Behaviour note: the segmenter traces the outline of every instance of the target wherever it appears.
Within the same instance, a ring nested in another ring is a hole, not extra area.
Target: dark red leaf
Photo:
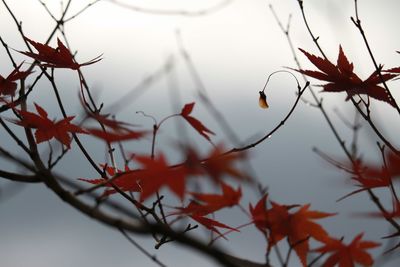
[[[45,44],[42,44],[25,37],[26,41],[30,43],[37,51],[37,54],[29,51],[25,52],[19,52],[26,55],[44,64],[41,64],[45,67],[58,68],[69,68],[74,70],[78,70],[82,66],[93,64],[101,60],[101,58],[99,57],[84,63],[80,64],[77,63],[70,52],[58,38],[57,40],[58,48],[53,48]]]
[[[234,228],[233,228],[227,225],[212,219],[206,217],[194,215],[191,215],[190,217],[208,229],[216,233],[221,237],[225,239],[227,238],[216,228],[223,228],[238,232],[240,232],[238,229]]]
[[[191,116],[189,116],[193,109],[195,103],[194,102],[192,103],[186,104],[182,110],[180,115],[194,128],[197,132],[205,138],[210,141],[210,136],[208,135],[215,135],[215,133],[210,130],[203,125],[200,121],[195,118]]]
[[[303,74],[323,81],[327,81],[329,83],[322,85],[325,92],[347,92],[347,96],[346,100],[349,100],[353,95],[364,94],[375,99],[386,102],[395,107],[395,104],[383,87],[378,85],[392,79],[398,75],[396,74],[384,74],[380,75],[377,71],[374,72],[364,81],[357,76],[353,71],[354,67],[352,63],[349,62],[343,51],[341,45],[339,48],[339,54],[336,66],[328,60],[308,53],[302,49],[299,50],[319,69],[319,71],[305,70],[295,70]]]
[[[105,131],[102,129],[89,128],[87,130],[91,135],[110,143],[115,142],[125,141],[132,140],[137,140],[142,138],[149,133],[146,131],[135,131],[131,130],[117,131]]]
[[[19,71],[19,70],[22,65],[22,63],[14,69],[6,78],[0,75],[0,95],[5,95],[14,96],[17,88],[17,84],[16,81],[19,80],[24,79],[33,72],[23,71]]]
[[[51,121],[48,117],[47,112],[41,107],[35,103],[36,110],[39,115],[31,112],[21,110],[17,110],[21,118],[21,121],[15,121],[13,122],[24,127],[36,129],[35,134],[36,143],[40,143],[55,138],[70,149],[71,137],[69,133],[87,133],[86,131],[78,126],[71,123],[74,117],[68,117],[57,122]]]
[[[363,266],[372,266],[374,262],[370,254],[365,251],[373,248],[380,246],[380,244],[375,242],[369,241],[361,241],[363,234],[358,234],[353,240],[350,244],[346,245],[341,240],[330,238],[324,242],[325,244],[321,247],[313,250],[322,253],[332,253],[326,260],[323,266],[332,267],[337,265],[341,267],[354,267],[357,263]]]

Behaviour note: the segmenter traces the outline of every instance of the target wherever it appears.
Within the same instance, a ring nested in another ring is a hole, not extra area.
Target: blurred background
[[[285,27],[291,13],[290,34],[295,47],[300,47],[314,54],[319,54],[303,23],[297,1],[293,0],[250,1],[244,0],[221,1],[217,0],[190,1],[176,0],[142,0],[120,1],[138,8],[129,9],[105,0],[97,3],[63,26],[71,51],[77,51],[77,62],[84,62],[102,54],[103,60],[93,65],[83,68],[83,72],[98,101],[117,114],[117,118],[151,129],[152,121],[135,112],[142,111],[160,120],[167,115],[179,112],[185,103],[197,101],[193,114],[215,133],[214,143],[222,143],[228,148],[236,146],[199,98],[199,90],[204,90],[235,131],[242,144],[250,143],[272,129],[285,116],[295,99],[296,83],[292,76],[284,72],[274,75],[267,86],[266,92],[270,108],[265,110],[258,107],[258,94],[270,73],[290,67],[296,68],[288,43],[269,8],[271,4]],[[328,164],[311,150],[316,147],[341,161],[346,158],[319,110],[301,102],[290,119],[275,135],[250,151],[251,167],[247,170],[269,188],[270,199],[287,204],[301,204],[312,203],[312,209],[328,212],[339,212],[338,216],[320,221],[331,234],[349,241],[360,232],[365,232],[365,239],[378,240],[392,231],[383,220],[366,219],[354,216],[354,212],[375,211],[367,195],[362,193],[337,203],[338,198],[355,189],[348,182],[348,174]],[[9,267],[28,266],[32,267],[47,266],[157,266],[126,241],[120,233],[88,218],[64,203],[42,185],[21,185],[0,180],[0,265]],[[354,14],[354,2],[346,0],[304,0],[305,11],[312,29],[328,57],[335,63],[340,43],[359,76],[365,78],[373,72],[374,68],[360,35],[350,19]],[[366,0],[359,3],[359,14],[377,60],[388,68],[400,65],[400,57],[396,52],[400,47],[400,39],[397,35],[399,2],[394,0],[375,1]],[[38,42],[45,42],[55,24],[39,0],[6,1],[21,25],[26,36]],[[154,242],[149,238],[135,237],[136,240],[168,266],[215,266],[214,262],[178,244],[165,245],[158,251],[153,250]],[[240,257],[263,262],[266,242],[252,226],[229,236],[229,242],[222,241],[217,243]],[[345,94],[320,93],[326,108],[342,137],[350,144],[352,133],[335,110],[350,121],[354,121],[354,109],[351,103],[344,102]],[[76,115],[82,111],[78,99],[79,81],[75,71],[55,70],[55,76],[69,115]],[[390,106],[373,100],[374,118],[391,141],[396,145],[399,129],[398,118]],[[73,150],[60,164],[57,170],[74,180],[79,177],[96,178],[95,174],[78,151]],[[14,22],[3,3],[0,3],[0,37],[13,49],[23,51],[27,50]],[[156,149],[170,156],[171,163],[178,158],[173,145],[184,138],[175,121],[167,123],[160,133]],[[30,109],[35,101],[49,111],[50,117],[61,118],[50,84],[44,78],[31,94]],[[363,158],[372,162],[380,158],[375,136],[364,122],[359,134],[359,151]],[[220,217],[222,222],[235,227],[248,221],[238,210],[229,210]],[[91,153],[99,163],[104,162],[105,150],[101,142],[86,143]],[[10,61],[4,49],[0,49],[0,74],[6,76],[12,70]],[[188,128],[191,142],[201,150],[207,151],[211,148],[205,140]],[[140,143],[128,143],[128,152],[148,153],[151,139]],[[65,1],[45,1],[47,8],[58,18]],[[73,1],[66,18],[71,17],[92,1]],[[244,207],[260,198],[254,191],[245,188]],[[199,76],[194,77],[182,54],[182,47],[188,54]],[[2,130],[0,145],[10,149],[15,149]],[[298,58],[305,68],[315,68],[299,53]],[[25,56],[12,51],[18,62],[31,62]],[[15,171],[14,166],[1,159],[0,167]],[[123,97],[140,87],[142,93],[129,97]],[[376,191],[388,205],[387,192]],[[299,266],[298,258],[293,255],[290,266]],[[385,261],[386,266],[398,266],[399,261]],[[392,86],[395,97],[400,97],[396,89],[398,82],[393,82]],[[372,252],[377,256],[384,250],[384,246]],[[311,95],[307,92],[303,98],[312,101]],[[279,265],[274,255],[271,264]],[[49,44],[56,47],[56,37]],[[205,231],[199,230],[199,235],[206,235]],[[301,75],[294,73],[301,82]],[[55,35],[64,41],[61,34]]]

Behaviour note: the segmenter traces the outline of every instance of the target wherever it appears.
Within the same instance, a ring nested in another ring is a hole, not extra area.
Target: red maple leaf
[[[109,128],[116,132],[126,132],[132,130],[128,127],[130,127],[138,126],[127,122],[121,121],[116,120],[111,114],[100,114],[100,111],[93,112],[89,110],[82,97],[81,95],[80,98],[81,105],[88,118],[95,120],[100,123],[100,124]]]
[[[190,194],[198,201],[202,202],[205,207],[212,212],[219,210],[226,207],[230,207],[238,205],[242,195],[242,192],[240,187],[235,191],[232,187],[225,183],[221,182],[222,194],[213,194],[199,193],[191,192]]]
[[[275,202],[271,202],[272,207],[268,209],[266,207],[266,202],[267,196],[265,195],[256,205],[254,208],[250,205],[250,214],[251,212],[253,222],[258,229],[265,234],[266,229],[269,233],[268,238],[268,249],[272,248],[277,243],[284,238],[287,237],[290,244],[298,256],[303,266],[307,266],[306,259],[309,248],[309,243],[308,239],[311,237],[322,242],[328,239],[328,233],[318,224],[313,221],[319,219],[335,215],[335,214],[309,210],[310,204],[302,206],[294,213],[290,213],[289,210],[296,206],[291,206],[281,205]]]
[[[375,188],[384,187],[390,187],[392,183],[392,177],[400,175],[400,158],[393,153],[387,153],[386,157],[386,166],[379,167],[371,164],[367,164],[363,165],[361,161],[358,161],[352,166],[353,170],[353,175],[352,180],[356,181],[357,185],[360,189],[355,190],[338,199],[338,201],[360,192]]]
[[[142,189],[140,197],[141,201],[146,199],[155,193],[163,187],[166,186],[176,195],[182,200],[185,194],[186,178],[187,172],[182,166],[173,168],[168,165],[165,158],[164,154],[160,154],[155,158],[147,156],[135,156],[135,160],[141,164],[144,169],[136,173],[140,180],[140,185]]]
[[[325,92],[347,92],[348,96],[345,100],[349,100],[353,96],[357,94],[365,94],[371,97],[388,103],[393,106],[395,105],[384,88],[377,84],[388,81],[397,76],[397,74],[388,73],[379,75],[377,71],[374,72],[364,81],[357,76],[353,71],[354,67],[348,60],[340,45],[339,50],[339,54],[336,66],[328,60],[308,53],[302,49],[300,49],[306,56],[320,71],[304,70],[295,70],[303,74],[320,80],[327,81],[328,83],[322,86]]]
[[[196,201],[191,201],[187,207],[176,207],[180,211],[169,214],[170,215],[187,214],[191,214],[195,215],[202,216],[215,212],[223,208],[227,207],[231,207],[239,204],[240,199],[242,195],[241,189],[240,187],[236,190],[224,183],[221,183],[222,191],[223,191],[221,195],[219,194],[193,193],[195,192],[188,193],[194,197],[195,197]]]
[[[175,207],[178,211],[170,213],[169,216],[174,215],[180,215],[184,214],[189,215],[204,216],[213,212],[213,211],[212,207],[206,206],[196,201],[193,200],[192,199],[186,207]]]
[[[114,131],[117,132],[123,132],[130,131],[130,129],[129,127],[133,126],[138,126],[127,122],[121,121],[116,120],[112,118],[108,118],[112,115],[108,114],[105,115],[101,114],[97,114],[99,113],[94,114],[91,112],[87,112],[87,115],[97,121],[103,125],[108,127]]]
[[[324,242],[325,244],[321,247],[313,250],[322,253],[332,253],[326,260],[322,267],[332,267],[337,265],[340,267],[354,267],[356,263],[360,264],[364,266],[372,266],[374,261],[370,254],[365,251],[373,248],[380,246],[380,244],[375,242],[369,241],[361,241],[363,234],[361,233],[355,237],[351,243],[347,245],[343,244],[342,240],[330,238]]]
[[[253,224],[263,233],[267,230],[268,226],[268,222],[267,209],[266,203],[268,196],[267,194],[260,199],[254,207],[250,204],[249,203],[249,208],[252,219]]]
[[[102,129],[89,128],[87,130],[91,135],[110,143],[115,142],[131,140],[135,140],[143,138],[149,132],[145,131],[138,131],[128,130],[126,129],[122,131],[105,131]]]
[[[74,70],[78,70],[82,66],[93,64],[101,60],[100,56],[97,57],[87,62],[80,64],[75,61],[74,58],[70,52],[61,41],[57,38],[58,48],[53,48],[45,44],[42,44],[25,37],[26,41],[30,43],[38,52],[37,54],[29,51],[25,52],[19,52],[26,55],[40,62],[42,62],[44,67],[59,68],[69,68]]]
[[[222,181],[223,176],[230,176],[234,178],[242,179],[246,180],[250,180],[250,177],[247,175],[236,166],[236,164],[244,159],[246,155],[245,153],[223,153],[225,152],[222,145],[216,145],[204,158],[199,155],[194,149],[190,148],[186,148],[186,160],[183,164],[185,168],[190,175],[208,175],[212,180],[218,184]]]
[[[16,81],[18,80],[25,79],[32,72],[24,71],[19,71],[19,70],[22,65],[22,63],[14,69],[6,78],[0,75],[0,95],[7,95],[14,96],[17,88],[17,84]]]
[[[134,172],[126,166],[124,171],[115,168],[110,166],[100,165],[103,168],[105,168],[105,170],[108,175],[108,179],[100,178],[91,179],[83,178],[78,178],[78,180],[84,181],[91,184],[95,185],[100,184],[104,184],[104,186],[109,188],[115,186],[116,186],[123,191],[140,192],[141,188],[139,184],[139,179],[136,172]],[[108,189],[104,191],[103,196],[106,196],[118,192],[114,189]],[[110,183],[105,182],[108,180],[112,180]]]
[[[396,68],[387,69],[389,70],[384,70],[384,72],[392,73],[399,74],[400,74],[400,67],[394,67]]]
[[[71,123],[75,116],[68,117],[57,122],[48,119],[48,115],[46,111],[41,107],[35,103],[35,107],[38,115],[34,113],[26,111],[20,110],[16,110],[20,116],[21,121],[15,121],[13,122],[24,127],[36,129],[35,134],[36,144],[55,138],[70,149],[71,137],[69,133],[88,133],[78,126]]]
[[[192,111],[195,104],[193,101],[192,103],[186,104],[183,108],[180,114],[197,132],[205,138],[210,141],[210,134],[215,135],[215,133],[210,130],[203,125],[200,121],[190,115],[190,114]]]
[[[216,233],[221,237],[225,239],[227,238],[217,229],[217,227],[222,228],[228,229],[233,231],[240,232],[238,229],[234,228],[222,223],[212,219],[202,216],[194,215],[190,215],[191,218],[199,223],[208,229]]]
[[[211,151],[206,160],[201,164],[204,169],[206,174],[207,174],[215,181],[221,181],[221,179],[224,175],[228,175],[235,178],[244,179],[248,181],[249,177],[235,166],[235,162],[236,163],[244,159],[246,154],[242,153],[233,153],[223,154],[223,145],[218,145]]]

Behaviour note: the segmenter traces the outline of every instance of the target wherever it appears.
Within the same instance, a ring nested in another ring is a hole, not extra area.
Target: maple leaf
[[[211,194],[190,192],[189,194],[195,197],[196,201],[191,201],[187,207],[176,207],[180,211],[169,214],[169,215],[188,214],[200,215],[203,216],[217,211],[223,208],[227,207],[231,207],[239,204],[240,199],[242,195],[241,189],[240,187],[236,190],[224,183],[221,182],[222,194]]]
[[[187,173],[184,167],[179,167],[171,168],[167,163],[164,154],[160,154],[155,158],[147,156],[135,156],[135,160],[142,165],[143,169],[136,174],[140,180],[140,184],[142,189],[140,197],[141,201],[143,201],[155,193],[164,186],[166,186],[176,195],[182,200],[184,196],[186,183],[186,177]]]
[[[387,69],[389,70],[384,70],[384,72],[393,73],[400,74],[400,67],[394,67],[396,68]]]
[[[211,176],[214,181],[221,181],[222,175],[228,175],[235,178],[244,179],[248,180],[250,178],[247,175],[234,166],[235,163],[243,160],[246,154],[242,153],[233,153],[223,154],[223,145],[217,145],[210,153],[207,157],[207,159],[201,164],[207,174]]]
[[[91,135],[110,143],[115,142],[131,140],[137,140],[143,138],[149,132],[145,131],[135,131],[131,130],[117,131],[105,131],[102,129],[89,128],[87,130]]]
[[[180,215],[184,214],[189,215],[204,216],[214,212],[213,207],[210,207],[199,203],[199,202],[193,200],[192,199],[186,207],[175,207],[178,211],[170,213],[169,212],[169,216],[174,215]]]
[[[183,108],[180,114],[197,132],[209,141],[210,141],[210,136],[208,135],[215,135],[215,133],[210,130],[203,125],[200,121],[190,115],[190,114],[192,111],[195,104],[193,101],[192,103],[186,104]]]
[[[217,227],[222,228],[228,229],[236,232],[240,232],[238,229],[234,228],[222,223],[203,216],[194,215],[190,215],[191,218],[199,223],[208,229],[218,234],[218,235],[226,240],[228,239],[217,229]]]
[[[111,187],[116,186],[123,191],[140,192],[141,190],[137,173],[130,170],[128,166],[125,166],[125,170],[120,170],[110,166],[106,166],[102,164],[100,166],[105,169],[105,170],[108,175],[108,179],[100,178],[91,179],[83,178],[78,178],[78,180],[86,182],[95,185],[102,184],[106,187],[110,188]],[[114,189],[108,189],[104,191],[103,196],[107,196],[118,192]],[[112,179],[112,184],[105,182],[110,179]]]
[[[92,118],[97,121],[103,125],[108,127],[114,131],[117,132],[125,132],[130,131],[129,126],[138,126],[127,122],[117,120],[108,118],[111,115],[109,114],[104,115],[102,114],[97,114],[99,113],[94,114],[90,112],[87,112],[88,116]]]
[[[287,234],[290,244],[295,245],[294,250],[295,250],[303,265],[306,266],[306,257],[309,250],[309,246],[307,238],[312,237],[319,241],[323,241],[327,239],[328,235],[326,231],[318,224],[312,221],[314,220],[336,215],[336,214],[309,210],[310,204],[302,206],[296,213],[289,215],[290,223]]]
[[[253,224],[263,233],[267,230],[268,226],[268,222],[267,209],[266,203],[268,196],[266,193],[257,203],[254,208],[250,202],[249,207],[249,208],[252,219]]]
[[[102,125],[103,125],[111,129],[116,132],[126,132],[132,130],[128,127],[139,126],[127,122],[121,121],[116,120],[111,114],[100,114],[100,111],[92,112],[92,111],[88,109],[82,96],[80,94],[80,102],[83,109],[88,118],[94,119]]]
[[[398,75],[389,73],[379,75],[378,71],[374,72],[364,81],[356,75],[353,71],[354,68],[353,63],[350,63],[344,53],[341,46],[339,46],[339,54],[336,66],[328,60],[308,53],[302,49],[299,50],[321,71],[303,70],[294,70],[303,74],[320,80],[327,81],[328,83],[322,86],[324,92],[347,92],[348,95],[346,99],[347,101],[353,96],[357,94],[365,94],[371,97],[388,103],[393,106],[395,105],[384,88],[377,84],[391,80]]]
[[[326,260],[322,267],[332,267],[336,265],[340,267],[353,267],[356,263],[360,264],[364,266],[372,266],[374,261],[370,254],[365,251],[373,248],[380,246],[380,244],[375,242],[369,241],[361,241],[363,234],[361,233],[354,238],[351,243],[347,245],[343,244],[342,240],[330,238],[324,242],[325,244],[321,247],[313,250],[322,253],[332,253]]]
[[[35,134],[36,144],[55,138],[60,142],[69,148],[72,140],[69,133],[87,133],[86,131],[78,126],[71,123],[74,118],[74,116],[67,117],[57,122],[48,119],[48,115],[46,111],[41,107],[38,104],[34,103],[38,115],[34,113],[26,111],[21,110],[17,110],[18,114],[20,115],[21,121],[12,121],[15,123],[24,127],[28,128],[32,128],[36,129]]]
[[[113,184],[119,187],[121,190],[126,191],[141,192],[140,197],[140,201],[144,201],[163,187],[166,186],[176,195],[181,199],[184,197],[186,180],[186,171],[183,167],[171,168],[167,163],[164,154],[160,154],[154,158],[147,156],[142,156],[136,155],[134,159],[140,164],[142,165],[142,169],[133,171],[117,172],[118,178],[113,179]],[[80,180],[94,184],[104,183],[106,181],[101,178],[92,180],[88,179],[80,178]],[[116,191],[111,189],[105,194],[111,194],[116,193]],[[106,182],[106,186],[110,186],[112,185]]]
[[[236,191],[232,187],[225,183],[221,182],[220,184],[222,189],[222,195],[216,194],[211,194],[199,193],[191,192],[190,194],[197,200],[201,202],[205,203],[204,205],[214,212],[225,207],[231,207],[239,204],[242,194],[240,186]]]
[[[357,182],[357,186],[361,188],[356,190],[355,190],[338,199],[340,201],[350,196],[370,189],[382,187],[390,187],[392,183],[392,177],[400,175],[400,158],[393,153],[388,153],[386,156],[386,166],[379,167],[372,165],[362,165],[362,162],[359,160],[354,163],[352,167],[354,175],[351,179]]]
[[[60,68],[69,68],[74,70],[78,70],[82,66],[93,64],[101,60],[100,56],[97,57],[85,63],[79,64],[75,61],[72,55],[66,46],[57,38],[57,42],[58,46],[57,48],[53,48],[47,45],[36,42],[26,37],[25,36],[25,40],[31,44],[37,51],[37,54],[29,51],[25,52],[20,51],[20,53],[24,54],[40,62],[44,62],[43,67]]]
[[[236,163],[241,161],[245,158],[246,154],[244,153],[224,153],[223,145],[219,144],[219,145],[213,147],[213,149],[205,156],[206,160],[202,157],[193,149],[189,147],[185,148],[186,157],[186,161],[183,163],[184,167],[190,175],[208,175],[212,180],[218,184],[222,181],[223,176],[227,175],[236,178],[246,180],[250,180],[250,177],[240,170],[235,165]]]
[[[14,69],[6,78],[0,75],[0,95],[7,95],[14,96],[17,88],[17,84],[16,81],[19,80],[24,79],[33,72],[25,71],[19,71],[19,70],[23,63],[22,63]]]
[[[281,205],[275,202],[271,202],[272,207],[267,210],[266,205],[267,195],[264,195],[259,201],[254,208],[250,204],[250,211],[254,225],[262,232],[269,231],[268,240],[269,249],[276,245],[281,240],[286,237],[298,256],[303,266],[306,266],[306,257],[309,250],[309,243],[308,239],[311,237],[321,242],[328,239],[328,234],[321,226],[313,221],[334,215],[336,214],[309,210],[310,204],[303,205],[295,213],[290,213],[289,211],[293,206]]]

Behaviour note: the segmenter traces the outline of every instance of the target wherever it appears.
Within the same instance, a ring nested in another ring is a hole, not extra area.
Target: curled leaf
[[[269,107],[269,106],[266,100],[266,96],[264,92],[263,91],[259,91],[260,96],[259,99],[259,106],[264,109],[270,108]]]

